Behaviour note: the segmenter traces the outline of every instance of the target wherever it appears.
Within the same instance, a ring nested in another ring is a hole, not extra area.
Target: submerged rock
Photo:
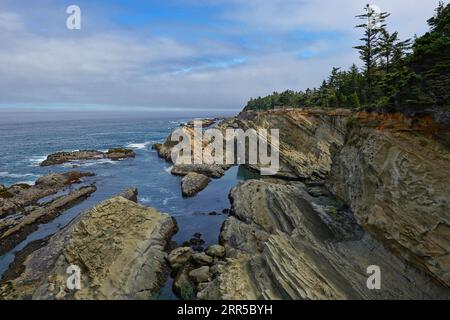
[[[147,299],[156,295],[167,278],[168,270],[164,248],[176,230],[176,222],[169,215],[160,213],[153,209],[144,207],[117,195],[103,202],[81,215],[60,232],[51,237],[46,245],[30,254],[23,263],[23,271],[15,278],[2,283],[0,290],[0,298],[5,299]],[[70,266],[79,267],[81,274],[81,290],[70,290],[67,286],[67,271]]]
[[[183,178],[181,182],[182,192],[183,196],[187,197],[191,197],[195,195],[201,191],[206,188],[210,181],[210,179],[206,176],[202,174],[192,172],[183,177]]]
[[[117,148],[115,149],[111,149],[106,152],[99,151],[93,150],[84,150],[69,152],[59,152],[52,154],[48,155],[46,161],[45,159],[39,166],[48,166],[61,164],[73,161],[88,160],[96,160],[105,159],[118,160],[135,157],[134,151],[130,149]]]

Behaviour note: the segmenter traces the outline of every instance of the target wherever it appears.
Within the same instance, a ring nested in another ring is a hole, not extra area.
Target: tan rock
[[[433,132],[434,125],[421,118],[412,119],[399,115],[384,116],[373,114],[361,114],[356,117],[351,131],[348,136],[348,141],[335,158],[330,183],[332,191],[351,206],[359,223],[371,232],[400,257],[426,272],[445,285],[450,286],[450,152],[448,146],[450,138],[444,129]]]
[[[169,255],[168,256],[168,261],[170,265],[173,269],[178,269],[184,266],[191,258],[193,254],[193,250],[189,247],[180,247],[171,251]]]
[[[37,299],[147,299],[157,294],[164,283],[168,273],[164,248],[177,227],[172,218],[153,209],[144,207],[122,197],[115,197],[101,203],[80,216],[68,226],[50,239],[47,245],[31,253],[23,264],[23,271],[18,277],[3,284],[0,289],[0,299],[22,299],[26,298]],[[69,276],[66,272],[69,266],[78,266],[81,270],[81,290],[71,290],[65,285]]]
[[[202,174],[192,172],[183,177],[183,178],[181,182],[182,192],[183,196],[187,197],[191,197],[195,195],[201,191],[206,188],[210,181],[210,179],[206,176]]]

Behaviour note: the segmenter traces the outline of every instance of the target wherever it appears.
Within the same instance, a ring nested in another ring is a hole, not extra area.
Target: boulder
[[[189,278],[190,278],[196,283],[200,283],[207,282],[211,277],[210,269],[208,266],[204,266],[197,269],[195,269],[189,272]]]
[[[193,254],[192,258],[195,263],[199,265],[209,265],[213,263],[213,258],[210,256],[204,253],[197,253]]]
[[[104,201],[81,215],[60,232],[51,237],[46,245],[30,254],[24,261],[18,276],[0,284],[0,299],[98,299],[102,300],[123,299],[147,299],[156,295],[167,279],[169,269],[166,263],[165,247],[176,230],[176,223],[169,215],[160,213],[153,209],[139,205],[119,196]],[[81,275],[81,290],[71,290],[67,287],[68,271],[74,268],[79,268]]]
[[[206,249],[206,254],[212,257],[221,258],[223,258],[225,255],[225,249],[223,246],[219,245],[215,244],[217,245],[212,245]]]
[[[191,258],[193,254],[193,250],[189,247],[179,247],[170,252],[168,256],[168,261],[172,269],[178,269],[184,266]]]
[[[188,269],[184,268],[182,268],[175,277],[173,285],[173,290],[174,292],[177,296],[178,297],[183,300],[194,300],[196,296],[195,291],[195,285],[191,279],[189,277],[189,273]]]
[[[201,191],[206,188],[210,181],[210,179],[206,176],[202,174],[192,172],[183,177],[183,178],[181,182],[182,192],[183,196],[187,197],[191,197],[195,195]]]
[[[118,194],[118,196],[124,197],[124,198],[134,202],[137,203],[138,199],[137,200],[138,193],[138,189],[136,188],[130,188]]]

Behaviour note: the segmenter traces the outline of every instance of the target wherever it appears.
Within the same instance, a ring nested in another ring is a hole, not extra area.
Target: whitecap
[[[126,148],[139,149],[145,149],[148,145],[152,143],[152,141],[147,141],[143,143],[131,143],[126,146]]]
[[[30,173],[22,174],[17,174],[6,172],[0,172],[0,177],[5,178],[15,178],[13,179],[28,177],[38,177],[39,175],[34,174]]]
[[[143,198],[139,198],[139,202],[142,203],[150,203],[151,201],[151,199],[150,198],[142,197]]]
[[[41,162],[42,162],[47,159],[47,156],[45,155],[43,156],[34,156],[30,158],[29,157],[29,162],[32,164],[29,166],[39,166]]]
[[[171,174],[171,172],[173,168],[173,166],[171,166],[169,167],[164,169],[167,173]]]
[[[16,184],[27,184],[31,186],[35,185],[35,181],[20,181],[15,183]]]

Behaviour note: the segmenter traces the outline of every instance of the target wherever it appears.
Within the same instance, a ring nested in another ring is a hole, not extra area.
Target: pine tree
[[[356,17],[366,22],[355,27],[364,29],[364,36],[360,39],[363,43],[362,45],[353,47],[358,50],[361,58],[364,64],[364,68],[363,69],[367,86],[367,96],[368,102],[372,102],[373,85],[374,81],[377,57],[379,53],[378,38],[381,31],[386,28],[385,21],[390,14],[385,12],[377,13],[368,3],[364,9],[366,13],[356,16]]]

